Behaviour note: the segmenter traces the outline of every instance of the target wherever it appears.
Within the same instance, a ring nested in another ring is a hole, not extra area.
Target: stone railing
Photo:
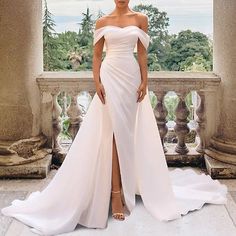
[[[181,165],[185,164],[198,165],[202,163],[203,159],[204,150],[208,145],[209,140],[215,130],[217,111],[218,107],[216,101],[217,92],[220,82],[220,78],[212,72],[149,72],[148,77],[148,85],[149,91],[153,91],[157,98],[157,103],[154,109],[154,112],[162,141],[163,148],[169,165]],[[87,91],[92,96],[96,93],[92,73],[92,71],[81,71],[79,72],[46,72],[42,74],[36,79],[41,93],[41,119],[42,131],[49,139],[48,145],[52,147],[53,153],[58,155],[62,162],[65,156],[58,140],[58,136],[62,129],[60,116],[63,112],[67,114],[70,122],[69,131],[73,139],[78,131],[82,120],[82,111],[77,101],[77,97],[81,91]],[[178,103],[175,112],[175,122],[174,131],[177,137],[177,144],[165,144],[164,140],[168,132],[167,119],[168,111],[164,103],[164,97],[170,91],[174,91],[178,97]],[[196,130],[198,141],[194,148],[185,142],[186,138],[190,131],[188,119],[189,111],[185,101],[186,95],[192,91],[196,91],[198,99],[198,103],[194,115],[197,125]],[[60,94],[66,98],[66,94],[70,96],[71,100],[69,106],[59,106],[57,97]]]

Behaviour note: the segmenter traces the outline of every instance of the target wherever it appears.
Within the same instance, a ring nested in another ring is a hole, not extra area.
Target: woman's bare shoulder
[[[138,14],[136,15],[140,22],[145,21],[149,20],[148,19],[148,17],[145,13],[139,12],[135,12]]]
[[[138,11],[137,18],[138,19],[136,19],[142,30],[143,29],[146,33],[147,31],[149,22],[148,24],[148,16],[146,14],[139,12]]]
[[[102,16],[96,20],[95,26],[95,30],[96,29],[100,28],[106,25],[107,24],[108,16],[109,15],[104,15]]]

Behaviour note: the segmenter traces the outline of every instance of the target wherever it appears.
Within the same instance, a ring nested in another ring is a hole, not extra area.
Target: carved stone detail
[[[167,108],[165,106],[164,102],[164,98],[166,94],[166,92],[162,91],[163,92],[155,93],[155,94],[157,97],[157,103],[154,109],[154,113],[156,118],[156,120],[160,134],[162,144],[164,152],[167,152],[167,149],[164,144],[164,139],[168,131],[168,128],[166,124],[167,123],[167,119],[166,118],[168,114]]]
[[[72,92],[70,93],[69,93],[71,97],[71,101],[70,105],[67,110],[67,115],[69,116],[69,120],[70,124],[68,130],[73,140],[74,140],[75,137],[80,127],[82,120],[83,120],[81,114],[82,116],[82,112],[80,106],[79,106],[77,101],[78,93],[76,92]]]
[[[4,143],[3,140],[0,144],[0,166],[8,166],[19,165],[33,162],[43,158],[47,155],[51,153],[51,149],[45,147],[47,140],[46,136],[42,134],[40,134],[40,135],[26,139],[22,139],[11,143]]]
[[[200,139],[200,142],[196,148],[196,151],[200,153],[204,153],[205,145],[205,110],[205,96],[204,91],[198,91],[198,94],[200,98],[200,102],[199,105],[196,110],[197,117],[196,121],[198,125],[196,129],[196,131]]]
[[[177,94],[179,98],[179,101],[175,111],[176,118],[175,120],[176,124],[174,127],[175,132],[178,138],[178,142],[175,148],[176,153],[185,154],[189,152],[189,150],[186,145],[185,140],[186,135],[188,134],[190,130],[187,124],[188,124],[188,120],[187,118],[190,112],[189,111],[186,104],[185,99],[187,92],[185,91],[178,93]]]
[[[62,129],[61,124],[61,117],[60,117],[62,110],[59,104],[58,103],[57,99],[58,95],[61,92],[56,91],[52,91],[54,92],[51,92],[52,98],[52,127],[53,131],[52,138],[52,148],[53,152],[60,152],[62,149],[58,140],[58,137]]]

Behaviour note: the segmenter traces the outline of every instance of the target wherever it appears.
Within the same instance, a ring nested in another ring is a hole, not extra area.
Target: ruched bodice
[[[133,25],[128,26],[124,27],[115,26],[111,25],[106,25],[108,26],[105,26],[95,30],[94,34],[94,38],[93,45],[95,45],[98,40],[104,36],[106,49],[106,56],[120,56],[120,57],[133,55],[134,49],[137,42],[139,38],[142,43],[146,49],[148,48],[150,37],[147,33],[137,26]]]

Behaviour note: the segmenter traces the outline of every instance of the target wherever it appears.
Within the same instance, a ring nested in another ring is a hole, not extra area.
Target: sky
[[[161,11],[166,11],[169,18],[169,22],[170,26],[167,28],[170,34],[177,33],[182,30],[190,29],[193,31],[199,31],[211,37],[213,33],[213,0],[130,0],[129,5],[131,10],[134,5],[143,4],[151,4],[156,7]],[[57,25],[55,29],[58,33],[70,30],[78,32],[79,27],[79,23],[82,17],[82,13],[86,12],[88,6],[90,10],[90,13],[94,15],[94,20],[99,10],[106,14],[112,12],[115,7],[114,0],[47,0],[49,10],[54,16]]]

